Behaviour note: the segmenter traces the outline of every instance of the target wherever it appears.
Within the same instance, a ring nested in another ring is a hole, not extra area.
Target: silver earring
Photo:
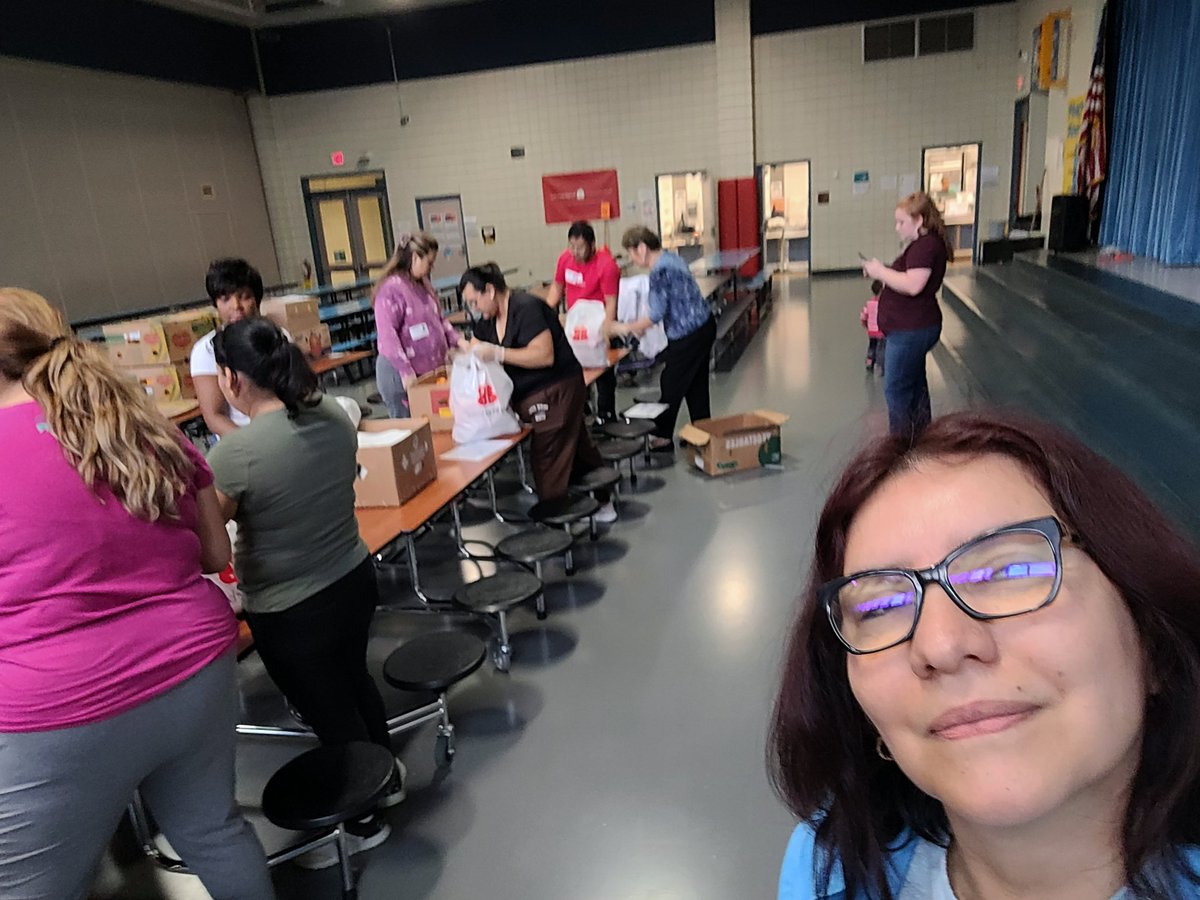
[[[886,744],[881,736],[877,736],[876,745],[876,751],[878,756],[885,761],[893,762],[895,758],[891,756],[889,752]]]

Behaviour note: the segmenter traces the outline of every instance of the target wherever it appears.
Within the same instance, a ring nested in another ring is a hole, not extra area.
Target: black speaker
[[[1048,249],[1057,252],[1075,252],[1085,250],[1088,244],[1089,206],[1088,198],[1084,195],[1074,194],[1053,196],[1052,200],[1049,227]]]

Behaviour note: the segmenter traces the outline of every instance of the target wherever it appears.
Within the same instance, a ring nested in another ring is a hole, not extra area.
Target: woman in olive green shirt
[[[298,348],[269,320],[254,317],[228,325],[214,339],[219,385],[229,404],[249,416],[249,424],[223,437],[208,455],[225,518],[238,521],[235,565],[257,651],[272,679],[324,745],[370,740],[391,750],[384,703],[365,662],[369,629],[379,599],[374,569],[354,514],[357,441],[353,424],[337,403],[317,391],[317,379]],[[373,821],[353,831],[376,844],[386,838],[386,823]],[[403,800],[403,774],[399,765],[386,806]]]

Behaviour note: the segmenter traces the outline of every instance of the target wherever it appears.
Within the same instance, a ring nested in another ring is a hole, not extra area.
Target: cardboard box
[[[680,438],[690,446],[687,451],[694,465],[711,476],[781,464],[780,426],[790,417],[770,410],[756,410],[752,412],[725,417],[700,420],[685,426],[680,433]]]
[[[264,299],[260,305],[260,314],[295,335],[299,332],[317,328],[320,324],[318,301],[314,298],[303,296],[284,296]]]
[[[452,431],[454,421],[450,406],[449,368],[441,367],[419,377],[417,381],[408,391],[409,413],[414,417],[423,417],[429,420],[432,431],[437,432]]]
[[[155,403],[173,402],[183,399],[181,395],[181,386],[176,368],[172,365],[132,367],[125,370],[127,375],[138,382]]]
[[[173,367],[176,371],[180,386],[180,395],[182,399],[188,400],[192,400],[196,399],[194,383],[190,371],[190,362],[184,362],[174,363]]]
[[[315,327],[296,331],[289,328],[292,340],[308,357],[315,358],[327,354],[331,351],[331,336],[329,327],[324,324],[320,324]]]
[[[359,471],[355,483],[356,505],[362,507],[402,505],[436,477],[436,461],[431,430],[425,419],[369,419],[360,424],[360,445],[357,455]],[[387,446],[361,447],[361,435],[386,433],[392,430],[409,433],[404,437]]]
[[[156,319],[139,319],[107,324],[102,327],[107,352],[115,364],[122,367],[151,366],[167,363],[169,359],[168,346],[161,322]]]
[[[161,321],[168,349],[169,360],[176,363],[184,363],[189,361],[192,348],[198,340],[215,329],[217,324],[214,312],[210,309],[186,311],[162,317]]]

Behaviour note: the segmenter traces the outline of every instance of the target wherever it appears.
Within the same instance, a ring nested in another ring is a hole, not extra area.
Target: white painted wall
[[[757,151],[760,162],[812,160],[812,250],[814,271],[857,267],[857,250],[889,260],[898,250],[892,217],[899,187],[883,188],[883,181],[909,173],[919,177],[922,147],[982,141],[981,167],[998,167],[996,181],[980,187],[980,230],[986,235],[988,221],[1007,219],[1011,171],[1015,6],[1005,5],[977,9],[974,51],[868,63],[862,61],[862,24],[857,24],[760,36],[754,40]],[[852,175],[857,170],[870,172],[870,189],[865,195],[854,196]],[[829,191],[829,205],[817,204],[817,193]]]
[[[243,98],[229,92],[0,57],[0,284],[30,288],[61,304],[72,320],[175,303],[204,296],[203,278],[210,260],[223,255],[244,255],[259,267],[269,284],[279,280],[259,171]],[[201,184],[212,184],[216,195],[210,200],[201,197]]]

